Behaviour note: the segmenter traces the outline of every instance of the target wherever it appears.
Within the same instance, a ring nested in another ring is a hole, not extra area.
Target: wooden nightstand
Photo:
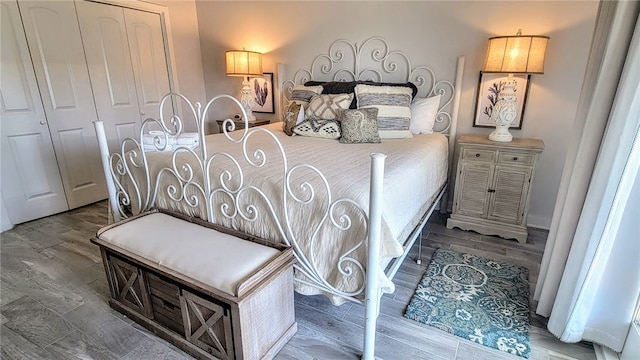
[[[537,160],[544,147],[543,140],[515,138],[510,142],[496,142],[489,140],[486,136],[464,135],[457,140],[458,158],[454,196],[453,211],[447,222],[447,229],[457,227],[464,230],[472,230],[487,235],[496,235],[506,238],[514,238],[525,244],[528,235],[526,224],[530,195],[531,183],[534,177]]]
[[[249,122],[249,128],[253,128],[252,127],[265,125],[270,123],[270,121],[269,120],[265,120],[255,119],[257,120],[253,122]],[[235,128],[235,130],[244,129],[244,121],[240,120],[234,120]],[[219,127],[219,131],[223,133],[223,124],[224,120],[216,120],[217,123]]]

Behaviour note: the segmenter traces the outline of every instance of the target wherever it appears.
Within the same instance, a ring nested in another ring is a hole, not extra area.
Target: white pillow
[[[437,95],[429,98],[416,98],[411,105],[411,114],[410,129],[412,134],[433,134],[433,129],[440,105],[441,95]]]
[[[302,105],[301,107],[296,121],[296,125],[300,124],[301,123],[305,120],[306,117],[305,113],[305,109]]]

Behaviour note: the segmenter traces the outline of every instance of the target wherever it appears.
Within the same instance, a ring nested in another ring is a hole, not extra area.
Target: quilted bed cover
[[[205,140],[209,157],[216,154],[211,166],[212,189],[238,190],[242,179],[242,193],[233,201],[223,192],[216,192],[213,208],[215,216],[213,222],[270,240],[295,239],[304,253],[311,259],[327,281],[340,291],[353,292],[364,285],[364,275],[346,276],[338,269],[340,257],[346,253],[366,266],[366,245],[358,246],[358,242],[366,238],[366,228],[355,221],[359,214],[346,203],[339,204],[334,210],[335,218],[339,220],[341,214],[349,214],[353,220],[353,230],[348,236],[331,224],[326,211],[329,203],[323,180],[307,167],[291,170],[289,184],[292,193],[302,199],[310,194],[301,183],[306,182],[314,187],[314,201],[307,203],[296,203],[291,195],[285,195],[287,186],[285,166],[290,169],[300,164],[310,164],[324,174],[331,190],[331,201],[341,198],[351,199],[367,212],[369,204],[370,153],[386,153],[382,205],[381,257],[384,267],[394,257],[400,256],[404,251],[402,244],[440,192],[447,179],[448,155],[448,140],[443,134],[416,135],[411,139],[384,140],[378,144],[342,144],[335,140],[286,135],[282,130],[282,123],[274,123],[261,127],[257,127],[247,142],[246,153],[252,159],[256,149],[264,150],[266,162],[263,166],[251,166],[244,157],[242,144],[229,141],[224,134],[207,135]],[[165,174],[160,179],[155,206],[206,219],[206,208],[202,200],[194,207],[170,199],[167,187],[176,180]],[[171,167],[172,152],[152,152],[146,154],[153,177],[164,167]],[[177,154],[175,164],[187,162],[195,166],[197,161],[191,154]],[[316,288],[298,283],[295,290],[304,294],[314,294],[322,292]],[[392,292],[394,288],[390,279],[384,277],[380,283],[383,292]],[[274,137],[282,144],[286,157],[284,162]],[[235,158],[242,169],[242,178],[229,157]],[[237,208],[244,216],[229,217],[222,215],[233,213]],[[335,305],[344,302],[340,297],[330,296]],[[201,184],[202,175],[196,171],[195,176]],[[240,138],[240,132],[232,132],[231,137]],[[186,189],[186,195],[194,194],[193,189]],[[271,211],[265,198],[270,200]]]

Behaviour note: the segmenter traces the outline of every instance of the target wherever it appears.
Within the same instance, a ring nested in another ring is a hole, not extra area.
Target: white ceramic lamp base
[[[510,125],[515,119],[517,115],[516,98],[514,89],[515,87],[512,76],[509,76],[509,79],[500,92],[498,100],[494,106],[491,116],[496,125],[496,129],[489,136],[489,140],[500,142],[510,142],[513,138],[508,129]]]
[[[503,126],[499,127],[496,127],[496,131],[495,129],[489,136],[489,139],[493,141],[500,142],[508,142],[512,141],[513,137],[511,133],[510,134],[508,130],[508,126],[506,127],[501,127]]]
[[[248,77],[245,77],[242,84],[242,88],[241,97],[240,101],[246,113],[248,122],[255,122],[256,118],[251,109],[253,102],[253,97],[251,93],[250,85]]]

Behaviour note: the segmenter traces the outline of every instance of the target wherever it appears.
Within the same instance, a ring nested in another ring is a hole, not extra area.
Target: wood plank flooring
[[[100,202],[76,210],[22,224],[0,235],[0,359],[190,359],[188,355],[152,334],[108,306],[109,292],[98,248],[88,241],[107,221],[107,202]],[[394,279],[396,293],[384,296],[378,324],[376,355],[381,359],[515,360],[521,358],[479,345],[403,317],[404,311],[435,249],[446,248],[511,262],[529,268],[532,294],[535,286],[547,233],[533,228],[527,244],[443,227],[445,217],[435,213],[423,231],[421,252],[422,266],[415,263],[420,248],[417,242]],[[296,294],[296,316],[299,330],[295,336],[275,358],[280,360],[333,359],[359,359],[361,352],[364,308],[357,304],[331,305],[324,296],[302,296]],[[590,344],[564,344],[546,330],[545,319],[532,314],[531,340],[533,349],[532,360],[572,359],[592,360],[596,357]]]

